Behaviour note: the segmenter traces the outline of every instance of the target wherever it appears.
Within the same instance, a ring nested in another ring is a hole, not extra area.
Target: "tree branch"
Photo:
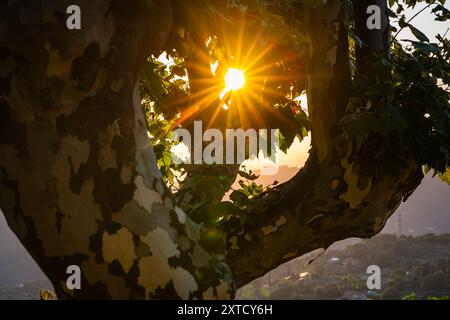
[[[290,181],[280,186],[273,192],[265,194],[254,203],[247,213],[249,217],[242,229],[230,234],[228,239],[230,264],[239,287],[275,268],[281,264],[318,248],[326,248],[336,241],[351,237],[370,237],[380,232],[387,219],[396,209],[404,197],[410,194],[420,182],[423,176],[420,166],[412,160],[409,155],[403,155],[406,165],[393,177],[376,171],[374,163],[367,165],[358,162],[358,152],[353,145],[342,137],[339,125],[339,118],[344,114],[349,94],[350,75],[348,69],[348,50],[345,14],[347,5],[346,1],[328,1],[326,6],[310,10],[311,50],[307,93],[309,110],[312,126],[312,147],[308,161],[302,170]]]

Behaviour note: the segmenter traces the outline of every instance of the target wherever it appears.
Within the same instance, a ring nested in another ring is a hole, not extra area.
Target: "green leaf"
[[[413,26],[409,24],[408,25],[409,28],[413,34],[419,41],[424,42],[430,42],[427,36],[419,30]]]
[[[438,21],[445,21],[450,19],[450,10],[449,10],[442,5],[437,5],[432,11],[436,16],[435,20]]]
[[[230,199],[234,202],[240,204],[242,204],[248,201],[248,196],[245,194],[240,190],[234,190],[230,195]]]
[[[257,179],[258,177],[259,176],[253,173],[251,172],[253,171],[248,172],[241,170],[239,170],[238,173],[240,176],[244,178],[252,181]]]
[[[411,293],[407,295],[402,298],[402,300],[416,300],[416,295],[415,293]]]
[[[170,166],[170,165],[172,162],[172,153],[169,151],[163,151],[162,155],[163,157],[162,159],[165,166]]]
[[[423,53],[427,54],[440,51],[439,50],[439,48],[434,44],[430,43],[420,42],[409,40],[403,40],[409,42],[414,46],[414,48],[422,52]]]

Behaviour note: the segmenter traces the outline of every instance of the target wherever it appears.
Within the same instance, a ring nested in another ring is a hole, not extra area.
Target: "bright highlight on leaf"
[[[229,68],[225,76],[225,90],[228,91],[235,91],[240,89],[244,86],[245,82],[245,76],[243,71],[238,69],[233,68]]]

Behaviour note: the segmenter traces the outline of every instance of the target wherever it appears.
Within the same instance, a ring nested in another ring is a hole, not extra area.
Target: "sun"
[[[235,68],[229,68],[225,76],[225,90],[228,91],[236,91],[242,88],[245,84],[245,76],[243,71]]]

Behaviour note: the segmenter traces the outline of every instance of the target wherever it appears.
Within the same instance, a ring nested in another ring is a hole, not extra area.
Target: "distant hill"
[[[402,235],[419,235],[427,233],[441,234],[444,233],[450,233],[450,186],[430,174],[428,174],[424,179],[421,184],[407,200],[405,203],[402,203],[395,213],[389,220],[383,231],[389,233],[398,233],[398,227],[399,215],[401,215],[402,225]]]
[[[293,260],[281,266],[260,278],[239,289],[237,299],[339,299],[364,300],[368,298],[388,300],[397,300],[408,295],[417,299],[425,299],[429,297],[448,297],[450,293],[450,234],[434,235],[430,234],[414,237],[404,236],[398,237],[391,234],[382,234],[372,239],[367,239],[338,250],[330,249],[321,255],[317,252],[308,254]],[[380,289],[368,290],[366,282],[368,277],[367,268],[370,264],[380,267]]]

